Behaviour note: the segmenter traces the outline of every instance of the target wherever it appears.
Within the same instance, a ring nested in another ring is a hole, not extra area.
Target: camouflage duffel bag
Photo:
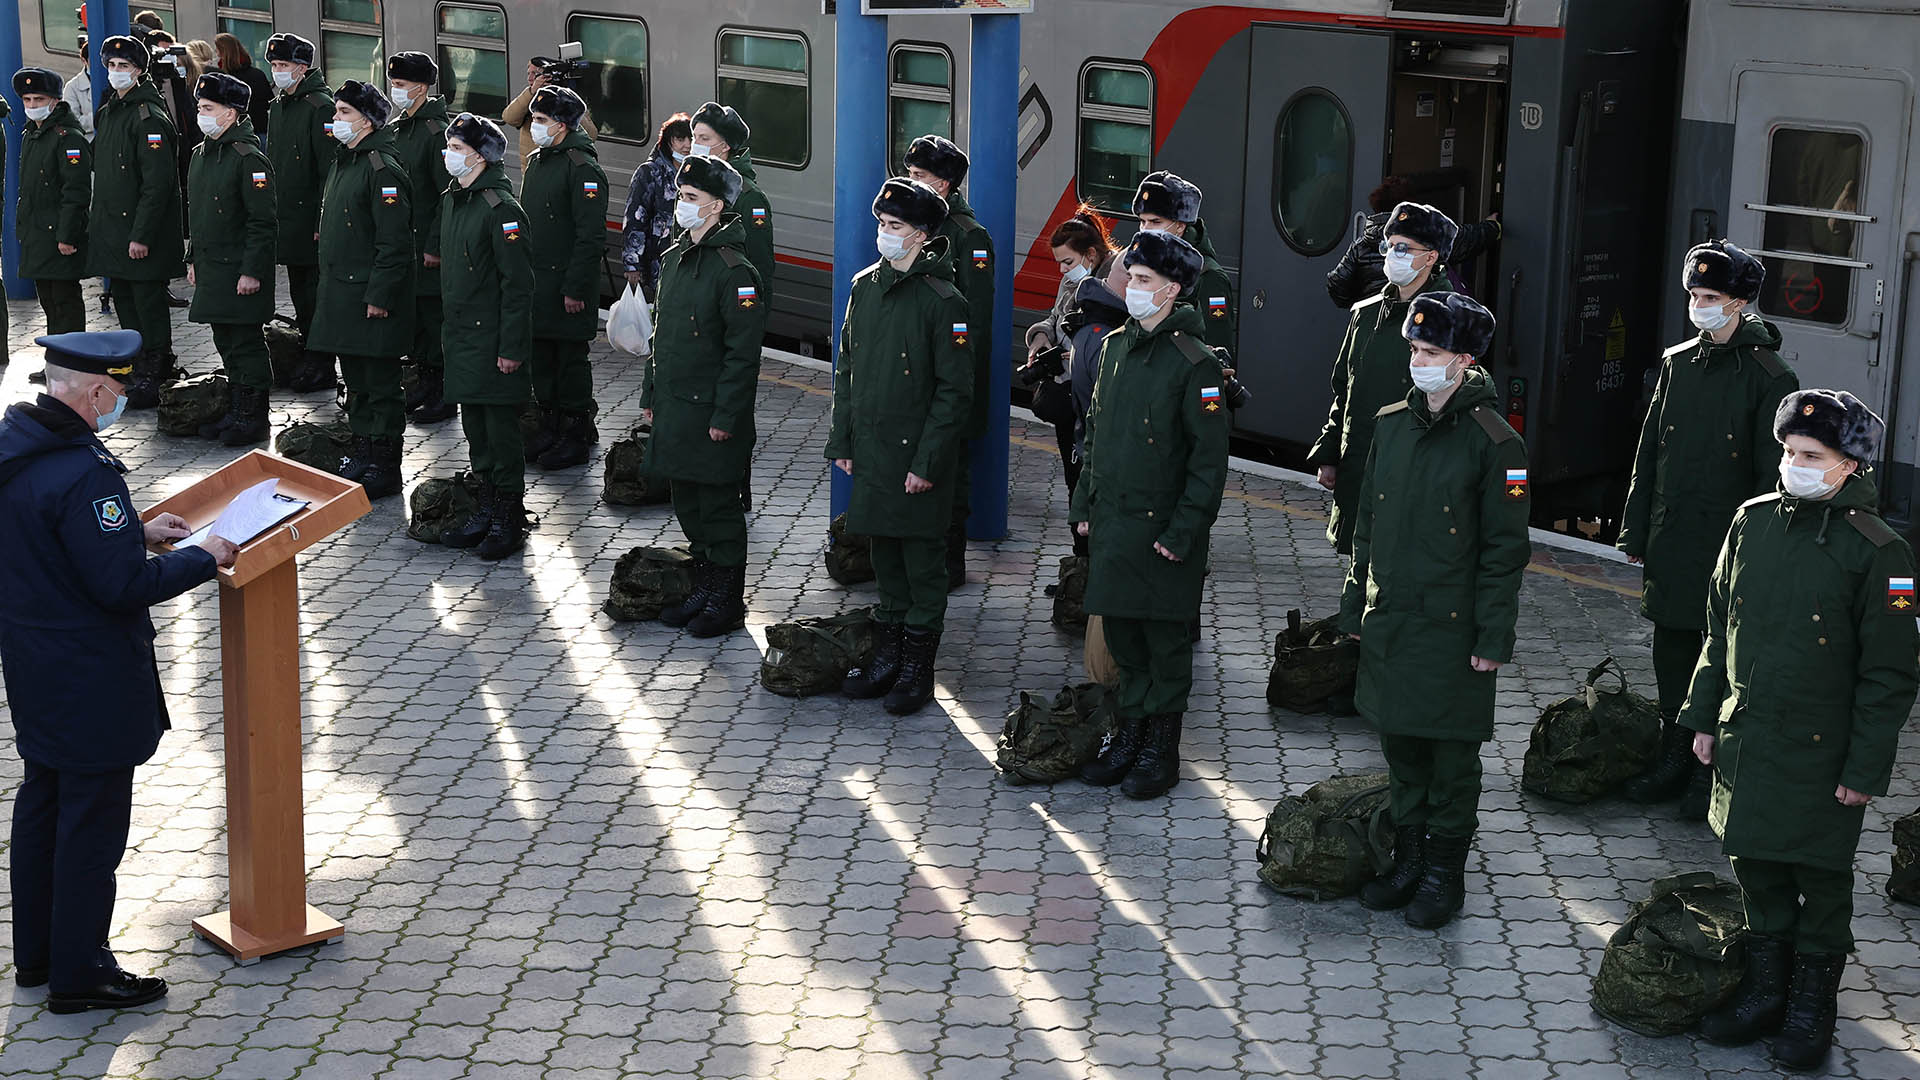
[[[1088,556],[1075,555],[1061,558],[1058,583],[1051,590],[1053,605],[1051,622],[1057,628],[1074,633],[1084,633],[1088,621],[1084,601],[1090,561]]]
[[[271,372],[271,382],[274,387],[286,387],[305,356],[304,337],[293,320],[281,315],[274,315],[262,328],[267,349]]]
[[[408,497],[409,518],[406,532],[411,539],[430,544],[441,543],[444,531],[465,522],[476,509],[481,482],[469,472],[464,470],[450,478],[433,478],[422,481],[412,489]]]
[[[1019,703],[1009,714],[997,745],[996,766],[1014,785],[1047,784],[1079,775],[1081,767],[1096,756],[1113,726],[1107,688],[1096,683],[1082,683],[1064,688],[1049,701],[1037,693],[1021,691]]]
[[[1656,1037],[1690,1031],[1704,1015],[1719,1008],[1734,996],[1745,969],[1741,937],[1745,928],[1744,911],[1738,886],[1707,871],[1678,874],[1654,881],[1649,897],[1632,905],[1627,921],[1610,937],[1592,984],[1592,1005],[1601,1015],[1639,1034]]]
[[[1331,695],[1353,693],[1359,662],[1359,643],[1339,628],[1337,616],[1304,623],[1300,609],[1288,611],[1286,628],[1276,636],[1275,660],[1267,686],[1266,696],[1269,704],[1301,712],[1319,709]]]
[[[613,573],[609,598],[603,603],[603,611],[615,620],[623,622],[655,620],[665,607],[681,604],[693,589],[692,558],[687,548],[638,547],[620,557]]]
[[[647,440],[651,431],[646,424],[638,424],[625,437],[613,443],[605,453],[602,501],[610,505],[631,506],[654,505],[667,502],[670,498],[670,486],[668,480],[646,476],[642,470]]]
[[[330,473],[338,473],[340,461],[351,445],[353,437],[348,423],[344,418],[323,424],[301,421],[294,422],[281,429],[274,439],[274,452],[281,456]]]
[[[1628,690],[1624,676],[1611,656],[1589,671],[1579,693],[1549,705],[1535,724],[1523,762],[1522,784],[1527,791],[1569,803],[1584,803],[1608,793],[1651,766],[1660,744],[1660,721],[1656,704]],[[1618,685],[1611,690],[1598,685],[1602,675],[1610,672]]]
[[[783,696],[802,697],[838,691],[850,668],[866,662],[875,645],[875,631],[870,609],[861,609],[830,617],[804,619],[772,625],[766,631],[767,650],[760,669],[760,681],[767,690]]]
[[[871,542],[868,538],[848,531],[845,514],[834,517],[830,525],[829,542],[822,558],[830,577],[842,586],[850,586],[875,580],[871,554]]]
[[[225,416],[230,406],[231,394],[226,375],[219,372],[166,383],[160,390],[156,424],[162,433],[174,436],[196,436],[203,425],[214,423]]]
[[[1392,867],[1393,829],[1388,799],[1388,773],[1343,774],[1312,785],[1304,794],[1283,797],[1270,813],[1256,849],[1261,882],[1284,895],[1313,900],[1325,900],[1353,895],[1367,882]]]
[[[1890,898],[1910,904],[1920,904],[1920,810],[1894,821],[1891,829],[1894,846],[1891,862],[1891,871],[1886,888]]]

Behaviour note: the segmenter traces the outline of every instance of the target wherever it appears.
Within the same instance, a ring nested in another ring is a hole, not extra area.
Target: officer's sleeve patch
[[[77,148],[65,149],[65,159],[68,164],[72,165],[81,163],[82,154],[81,150]]]
[[[582,182],[582,193],[585,198],[591,200],[597,200],[600,196],[600,186],[598,182],[589,180]]]
[[[742,309],[751,309],[758,305],[757,290],[753,285],[739,286],[736,291],[738,306]]]
[[[517,221],[506,221],[501,223],[501,231],[504,239],[508,242],[517,242],[521,236],[521,223]]]
[[[968,325],[964,322],[954,322],[952,326],[952,341],[955,346],[965,346],[968,341]]]
[[[751,211],[752,224],[757,227],[765,227],[769,224],[768,217],[768,209],[764,207],[755,207]]]
[[[1889,578],[1887,588],[1886,610],[1890,613],[1902,615],[1910,615],[1914,613],[1916,599],[1914,578],[1910,576]]]
[[[1210,413],[1220,412],[1221,406],[1221,389],[1217,386],[1208,386],[1200,388],[1200,400],[1204,411]]]
[[[990,253],[984,249],[976,249],[972,251],[972,256],[974,269],[978,271],[983,271],[988,268],[990,261]]]
[[[102,533],[113,533],[124,529],[131,518],[119,494],[93,501],[92,505],[98,527]]]
[[[1505,470],[1505,481],[1503,489],[1504,496],[1507,501],[1525,501],[1528,497],[1528,477],[1526,468]]]
[[[268,187],[269,174],[265,171],[252,171],[250,175],[252,186],[257,189],[264,189]]]
[[[389,206],[396,205],[399,192],[397,185],[381,185],[379,189],[379,195],[382,203]]]
[[[160,133],[150,133],[145,136],[146,142],[146,146],[150,149],[159,149],[164,143],[164,135]]]
[[[1209,296],[1207,303],[1209,317],[1216,318],[1225,318],[1228,312],[1226,296]]]

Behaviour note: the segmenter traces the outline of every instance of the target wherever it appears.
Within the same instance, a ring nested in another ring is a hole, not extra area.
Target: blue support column
[[[0,50],[0,78],[5,80],[7,103],[11,110],[5,121],[5,146],[4,183],[0,187],[0,276],[4,276],[6,299],[28,299],[34,295],[33,285],[20,274],[20,254],[15,219],[19,190],[19,151],[25,118],[21,103],[12,93],[12,75],[23,66],[20,11],[17,0],[0,0]],[[7,347],[7,342],[0,342],[0,351]]]
[[[841,0],[837,7],[835,25],[834,236],[832,334],[830,353],[838,365],[841,329],[850,294],[852,273],[879,258],[874,243],[875,228],[871,212],[873,197],[887,174],[886,87],[887,69],[887,18],[861,14],[859,0]],[[831,513],[837,516],[845,510],[851,495],[851,479],[831,465]]]
[[[970,539],[993,540],[1008,535],[1009,421],[1014,270],[1019,260],[1016,231],[1017,141],[1011,134],[1017,130],[1021,57],[1020,16],[1008,14],[975,14],[971,17],[971,59],[969,120],[969,190],[975,213],[996,244],[992,354],[987,434],[972,446],[971,509],[967,529]]]

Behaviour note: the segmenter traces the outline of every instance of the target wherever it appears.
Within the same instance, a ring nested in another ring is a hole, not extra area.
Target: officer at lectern
[[[169,513],[142,525],[122,476],[126,469],[98,438],[127,408],[126,385],[143,344],[137,331],[44,335],[47,387],[35,402],[12,404],[0,418],[0,660],[24,775],[14,806],[10,855],[15,979],[21,988],[50,984],[49,1007],[55,1014],[145,1004],[166,994],[165,981],[124,972],[107,946],[115,895],[115,875],[129,832],[134,768],[150,758],[169,723],[157,669],[148,608],[213,579],[217,567],[231,566],[238,551],[223,539],[149,558],[146,545],[188,536],[187,522]]]

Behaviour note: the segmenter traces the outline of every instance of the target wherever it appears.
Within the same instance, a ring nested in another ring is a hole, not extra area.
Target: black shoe
[[[303,356],[301,363],[288,380],[289,389],[300,394],[310,393],[334,389],[337,384],[334,358],[329,355],[308,350]]]
[[[1723,1006],[1703,1017],[1699,1025],[1700,1034],[1710,1042],[1723,1046],[1744,1046],[1779,1031],[1785,1019],[1794,955],[1791,943],[1783,938],[1753,934],[1743,936],[1745,971],[1735,996]]]
[[[893,688],[900,673],[905,627],[899,623],[875,622],[875,649],[864,665],[855,665],[844,677],[841,688],[843,695],[849,698],[864,700],[883,696]]]
[[[337,475],[347,480],[359,482],[371,464],[374,453],[371,436],[356,436],[352,438],[347,451],[339,460],[336,470]]]
[[[446,402],[444,396],[444,370],[421,371],[419,389],[422,396],[418,404],[409,407],[407,411],[410,422],[423,426],[439,423],[451,418],[457,413],[457,406]]]
[[[1830,1052],[1837,1015],[1837,995],[1847,958],[1844,954],[1818,954],[1800,953],[1795,959],[1783,1026],[1771,1045],[1771,1061],[1791,1071],[1808,1072],[1822,1068]]]
[[[885,710],[892,715],[909,715],[924,707],[934,697],[935,663],[940,634],[934,631],[906,628],[903,633],[899,674],[884,701]]]
[[[402,471],[403,445],[400,436],[369,439],[369,455],[368,463],[359,480],[370,500],[398,494],[401,490],[403,478]]]
[[[524,439],[524,459],[527,464],[535,464],[541,456],[557,442],[560,436],[560,415],[556,410],[543,406],[536,406],[540,420],[535,430]]]
[[[233,426],[238,420],[230,391],[230,403],[226,412],[220,417],[213,421],[199,426],[196,433],[201,439],[219,440],[229,428]]]
[[[161,978],[135,976],[124,971],[116,971],[99,984],[82,991],[66,993],[56,991],[49,994],[48,1009],[55,1014],[72,1014],[94,1009],[115,1009],[141,1005],[157,1000],[167,993],[167,984]]]
[[[1107,734],[1096,757],[1081,768],[1080,777],[1084,782],[1095,786],[1110,787],[1121,782],[1133,767],[1142,747],[1146,722],[1145,718],[1115,718],[1113,729]]]
[[[429,373],[415,364],[408,364],[403,369],[403,377],[406,370],[411,369],[414,379],[412,387],[406,390],[403,397],[403,412],[411,413],[425,403],[431,392],[433,384],[429,377]]]
[[[1680,726],[1670,718],[1663,717],[1661,744],[1655,763],[1648,771],[1628,781],[1622,789],[1626,799],[1637,804],[1658,804],[1681,798],[1699,768],[1699,763],[1692,750],[1694,732]]]
[[[743,627],[745,617],[744,584],[745,566],[714,566],[709,573],[713,584],[707,603],[686,626],[689,636],[701,639],[716,637]]]
[[[1146,718],[1141,749],[1132,767],[1120,783],[1122,794],[1137,800],[1153,799],[1163,795],[1179,782],[1179,743],[1182,729],[1183,713],[1166,713]]]
[[[482,560],[495,561],[520,551],[525,546],[526,526],[522,492],[497,492],[493,512],[486,535],[479,544],[476,552]]]
[[[248,446],[266,441],[271,433],[268,390],[237,386],[232,388],[235,422],[227,427],[220,437],[221,444],[230,447]]]
[[[1464,880],[1465,864],[1471,848],[1472,837],[1429,834],[1427,841],[1427,867],[1411,900],[1402,912],[1407,925],[1422,929],[1437,929],[1451,922],[1464,905]]]
[[[145,350],[134,361],[131,379],[127,383],[128,409],[141,410],[154,408],[158,406],[160,387],[166,380],[162,372],[166,370],[166,358],[157,350]]]
[[[950,524],[946,537],[946,566],[949,592],[964,586],[967,582],[966,561],[966,536],[964,522]]]
[[[556,425],[556,438],[537,456],[536,465],[543,470],[555,470],[574,467],[586,463],[590,457],[594,426],[590,412],[560,412]]]
[[[189,307],[189,301],[179,296],[170,288],[167,291],[167,307],[174,309],[183,309]]]
[[[676,605],[663,608],[658,616],[660,623],[675,628],[684,628],[706,607],[714,588],[714,566],[706,560],[697,558],[691,563],[692,588],[682,602]]]
[[[1359,893],[1360,903],[1369,910],[1381,911],[1402,909],[1411,901],[1425,873],[1427,861],[1425,824],[1396,827],[1393,866],[1387,874],[1364,883]]]
[[[475,507],[465,521],[445,529],[440,536],[442,545],[457,549],[468,549],[479,545],[488,534],[498,493],[492,484],[483,481],[475,500]]]
[[[36,988],[45,985],[49,978],[49,972],[47,968],[31,968],[22,966],[16,968],[15,982],[17,987],[28,989]]]

